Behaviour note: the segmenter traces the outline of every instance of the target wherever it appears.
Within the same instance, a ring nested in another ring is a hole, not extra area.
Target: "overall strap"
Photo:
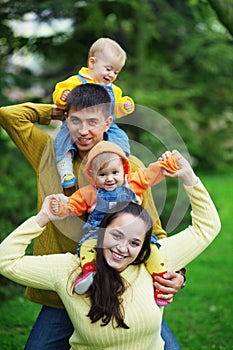
[[[101,86],[105,88],[105,89],[108,93],[111,99],[111,115],[115,120],[114,110],[116,101],[112,86],[112,84],[110,85],[100,84]]]
[[[77,77],[81,80],[82,84],[86,84],[87,82],[87,81],[81,74],[77,74]]]

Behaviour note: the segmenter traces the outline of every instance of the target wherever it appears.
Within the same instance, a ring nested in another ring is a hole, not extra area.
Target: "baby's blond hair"
[[[127,58],[126,53],[117,42],[111,39],[106,37],[101,37],[103,38],[100,38],[93,43],[89,50],[88,56],[88,60],[91,57],[95,57],[96,53],[101,52],[105,49],[111,50],[111,51],[115,56],[118,60],[122,67],[124,66],[126,59]]]

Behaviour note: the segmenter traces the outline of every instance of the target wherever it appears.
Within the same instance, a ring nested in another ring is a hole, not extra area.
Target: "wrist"
[[[183,284],[181,287],[182,290],[186,285],[186,269],[184,268],[180,269],[182,270],[176,271],[176,273],[181,275],[183,278],[184,279]]]
[[[47,215],[44,215],[41,211],[35,216],[35,220],[40,227],[43,228],[49,221],[49,219]]]
[[[182,180],[184,185],[187,186],[195,186],[197,184],[198,180],[197,176],[195,174],[193,170],[192,172],[183,177],[183,179]]]

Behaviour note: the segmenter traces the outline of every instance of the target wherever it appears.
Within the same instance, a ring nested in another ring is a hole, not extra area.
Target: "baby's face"
[[[115,190],[119,186],[123,185],[124,181],[124,170],[122,160],[119,158],[115,159],[113,159],[107,162],[104,166],[99,169],[96,175],[95,181],[96,185],[96,187],[101,188],[107,191],[111,191]]]
[[[116,79],[122,68],[122,66],[123,65],[119,64],[119,61],[114,55],[111,51],[104,50],[100,53],[97,53],[95,57],[91,57],[89,60],[89,73],[94,80],[98,83],[107,85],[108,84],[113,83]]]

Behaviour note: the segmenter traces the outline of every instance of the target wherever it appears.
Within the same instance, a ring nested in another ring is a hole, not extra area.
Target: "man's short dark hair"
[[[110,116],[111,106],[111,99],[108,93],[105,88],[96,84],[88,83],[86,84],[79,85],[72,89],[67,99],[66,109],[67,113],[70,109],[70,108],[74,108],[78,111],[87,108],[96,106],[96,108],[102,110],[106,119]]]

